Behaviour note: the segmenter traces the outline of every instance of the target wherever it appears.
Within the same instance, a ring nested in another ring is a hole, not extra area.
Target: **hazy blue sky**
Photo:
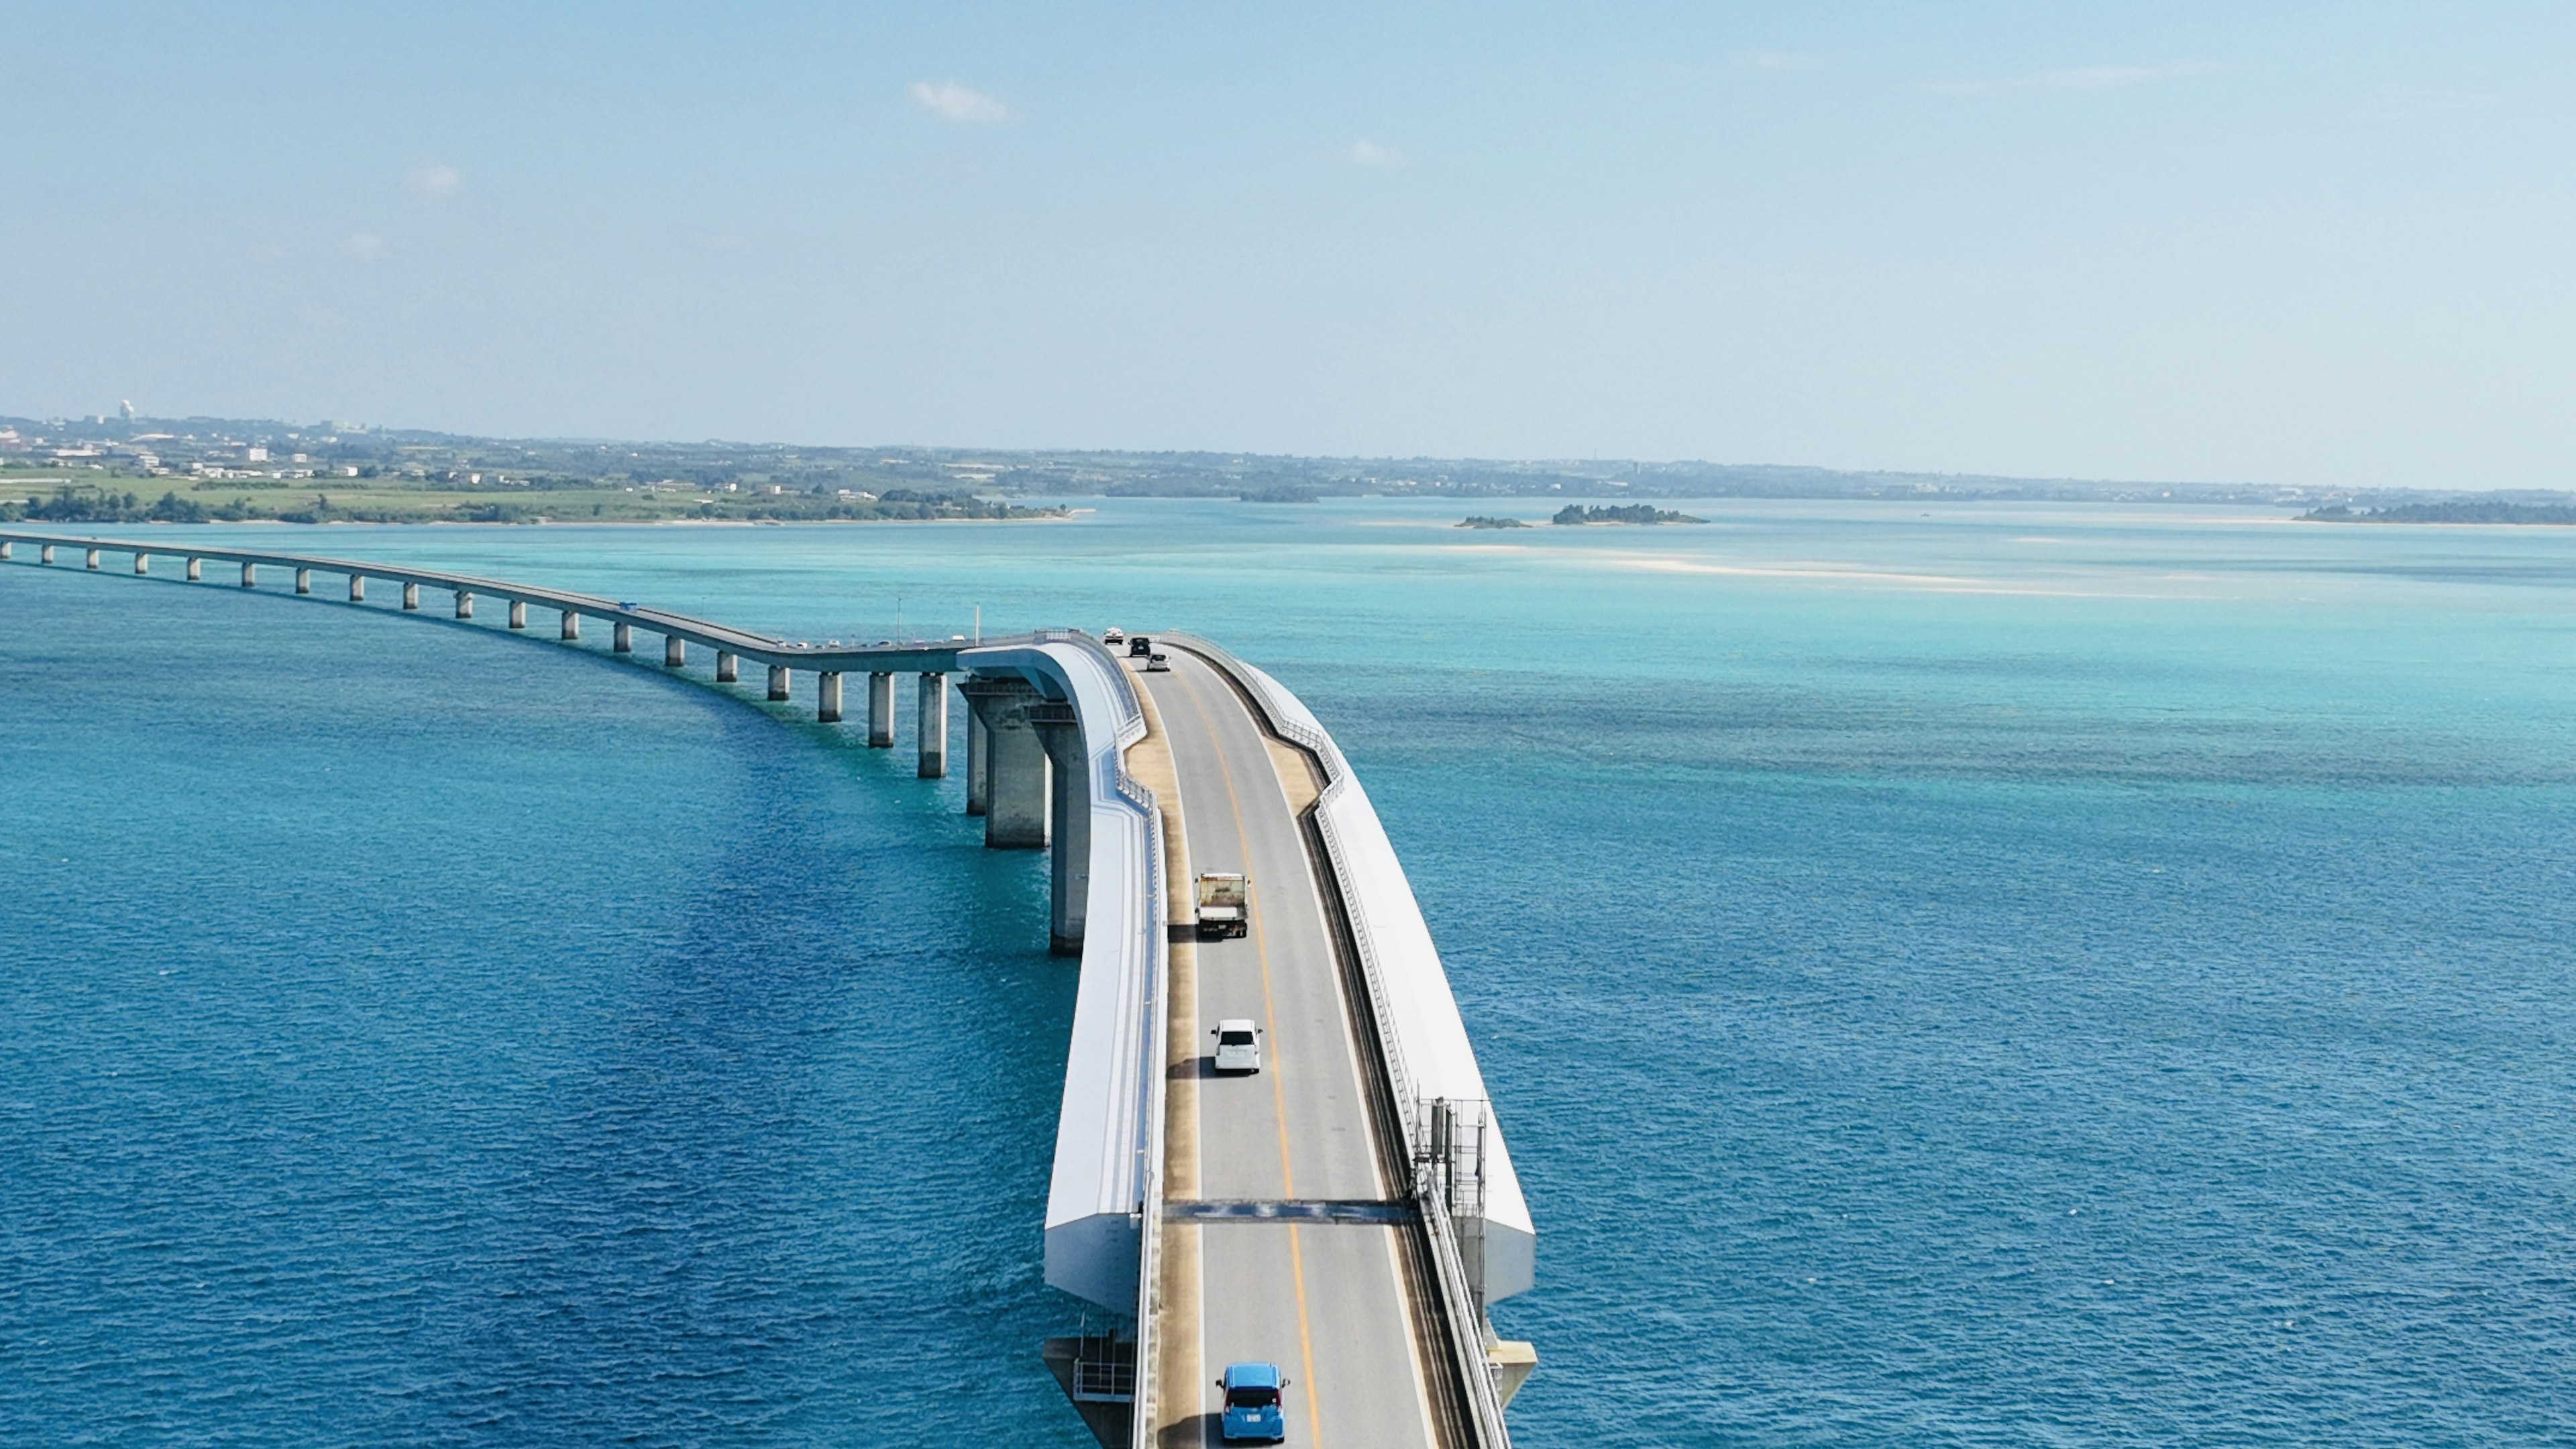
[[[0,31],[0,413],[142,410],[332,418],[507,433],[1508,456],[1635,456],[2116,477],[2457,486],[2575,486],[2576,5],[2548,4],[1368,5],[58,5],[9,0]]]

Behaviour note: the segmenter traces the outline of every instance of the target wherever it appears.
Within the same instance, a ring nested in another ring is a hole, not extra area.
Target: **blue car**
[[[1289,1383],[1275,1364],[1256,1362],[1231,1363],[1217,1384],[1225,1393],[1221,1432],[1224,1442],[1280,1442],[1286,1437],[1281,1392]]]

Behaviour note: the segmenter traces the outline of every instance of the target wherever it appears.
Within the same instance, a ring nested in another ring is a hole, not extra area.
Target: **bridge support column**
[[[665,635],[665,668],[677,668],[684,667],[686,658],[686,642],[682,637],[675,635]]]
[[[470,591],[458,590],[455,594],[455,611],[454,616],[458,619],[469,619],[473,618],[474,596]]]
[[[365,579],[363,575],[352,574],[349,578],[349,600],[355,602],[362,602],[365,597]]]
[[[632,648],[632,640],[631,625],[624,622],[618,622],[613,625],[612,638],[612,652],[623,653],[630,653]]]
[[[890,748],[894,742],[894,702],[893,675],[889,672],[871,672],[868,677],[868,743],[873,748]]]
[[[836,671],[818,672],[818,723],[838,723],[842,717],[842,675]]]
[[[1045,702],[1034,687],[1017,678],[970,676],[960,686],[975,719],[984,727],[986,847],[997,849],[1039,849],[1048,845],[1048,756],[1028,712]]]
[[[526,626],[526,605],[524,600],[511,600],[508,609],[508,627],[512,630],[524,630]]]
[[[1050,952],[1060,955],[1080,955],[1087,913],[1090,855],[1089,763],[1077,717],[1071,705],[1050,703],[1032,709],[1050,767],[1051,885]]]
[[[580,637],[580,613],[570,610],[562,610],[561,616],[560,639],[567,641],[577,641]]]
[[[185,576],[188,581],[202,581],[202,558],[191,556],[186,559],[185,568]]]
[[[86,567],[91,570],[97,570],[101,567],[100,556],[100,550],[89,548],[86,552]]]
[[[0,539],[0,561],[8,561],[12,556],[12,542]]]
[[[133,570],[136,575],[147,575],[149,570],[148,562],[149,554],[139,551],[133,555]]]
[[[51,565],[54,561],[55,546],[49,545],[40,546],[39,557],[39,563],[45,565]]]
[[[300,595],[309,595],[311,591],[311,569],[299,567],[295,571],[295,592]]]
[[[738,655],[727,651],[718,651],[716,658],[715,678],[718,683],[735,683],[738,679]]]
[[[917,710],[917,779],[939,779],[946,775],[945,756],[948,733],[948,721],[946,676],[942,673],[924,672],[919,676]]]
[[[970,708],[967,715],[967,793],[965,813],[970,816],[982,816],[987,813],[989,798],[988,733],[981,716]]]
[[[240,585],[244,588],[256,588],[256,564],[247,561],[242,563]]]
[[[791,667],[781,665],[770,665],[768,673],[768,699],[773,702],[782,702],[791,699]]]
[[[413,582],[405,582],[402,587],[402,609],[406,611],[417,611],[419,606],[418,599],[418,584]]]

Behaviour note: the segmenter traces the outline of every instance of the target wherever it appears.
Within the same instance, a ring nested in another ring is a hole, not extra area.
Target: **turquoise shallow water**
[[[1545,1360],[1512,1414],[1526,1444],[2542,1444],[2576,1439],[2571,1026],[2576,1019],[2576,533],[2290,525],[2258,511],[1709,502],[1709,529],[1457,532],[1455,506],[1132,501],[1061,524],[772,529],[221,529],[218,538],[528,577],[818,638],[1045,623],[1189,624],[1275,671],[1331,724],[1378,800],[1443,947],[1542,1230],[1540,1288],[1499,1313]],[[0,1442],[852,1444],[954,1442],[1006,1417],[1020,1443],[1086,1443],[1033,1354],[1081,1311],[1037,1280],[1038,1228],[1071,976],[1045,954],[1036,861],[982,852],[956,795],[839,732],[587,649],[235,589],[0,570]]]

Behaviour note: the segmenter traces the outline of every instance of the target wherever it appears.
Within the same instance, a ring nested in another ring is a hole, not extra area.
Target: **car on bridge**
[[[1225,1395],[1220,1434],[1225,1442],[1283,1442],[1286,1435],[1281,1393],[1289,1382],[1274,1363],[1242,1362],[1229,1365],[1217,1383]]]
[[[1219,1074],[1235,1073],[1254,1074],[1261,1070],[1260,1030],[1250,1018],[1222,1019],[1213,1031],[1218,1040],[1212,1068]]]

